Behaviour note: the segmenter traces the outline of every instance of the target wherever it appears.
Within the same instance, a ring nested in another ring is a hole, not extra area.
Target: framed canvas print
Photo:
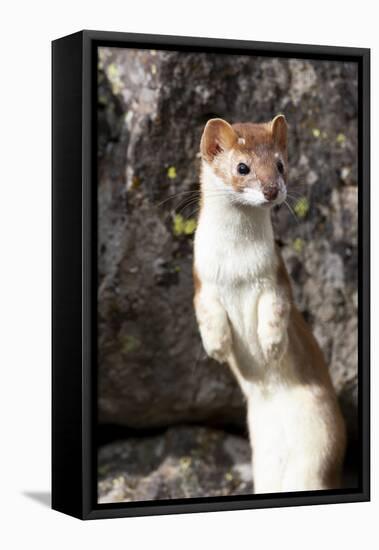
[[[53,41],[53,399],[52,508],[83,519],[361,501],[369,500],[369,70],[369,50],[364,49],[84,31]]]

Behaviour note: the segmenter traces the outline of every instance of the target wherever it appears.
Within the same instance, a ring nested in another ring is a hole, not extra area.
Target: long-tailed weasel
[[[227,362],[234,373],[247,400],[248,426],[253,455],[252,459],[254,490],[258,493],[330,489],[339,487],[345,448],[345,427],[326,364],[319,346],[294,303],[288,273],[275,243],[270,215],[270,207],[282,203],[286,199],[287,166],[287,124],[283,115],[279,115],[267,124],[241,123],[231,125],[221,119],[212,119],[206,124],[201,141],[201,208],[195,238],[194,262],[195,310],[203,344],[208,355],[221,362]]]

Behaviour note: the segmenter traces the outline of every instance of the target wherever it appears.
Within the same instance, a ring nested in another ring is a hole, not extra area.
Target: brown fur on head
[[[232,192],[237,201],[255,206],[280,204],[286,198],[287,166],[287,124],[284,115],[277,115],[271,122],[258,124],[252,123],[237,123],[232,125],[221,119],[210,119],[206,125],[201,140],[201,154],[204,162],[208,164],[214,173],[227,189]]]

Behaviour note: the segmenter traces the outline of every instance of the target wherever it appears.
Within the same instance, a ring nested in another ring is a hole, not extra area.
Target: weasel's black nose
[[[263,189],[263,193],[265,198],[270,201],[273,200],[275,200],[278,194],[279,188],[278,190],[278,186],[274,185],[276,186],[267,186]]]

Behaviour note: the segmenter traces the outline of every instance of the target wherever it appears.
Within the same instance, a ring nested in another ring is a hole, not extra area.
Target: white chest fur
[[[234,351],[241,371],[248,377],[253,371],[258,372],[262,363],[262,355],[257,333],[258,321],[258,301],[263,291],[271,290],[275,293],[277,261],[269,209],[246,207],[234,204],[227,192],[219,189],[220,183],[215,175],[208,175],[203,185],[204,201],[195,238],[195,267],[202,284],[203,299],[208,302],[210,308],[217,307],[211,299],[207,300],[204,294],[217,297],[227,315],[233,333]]]

